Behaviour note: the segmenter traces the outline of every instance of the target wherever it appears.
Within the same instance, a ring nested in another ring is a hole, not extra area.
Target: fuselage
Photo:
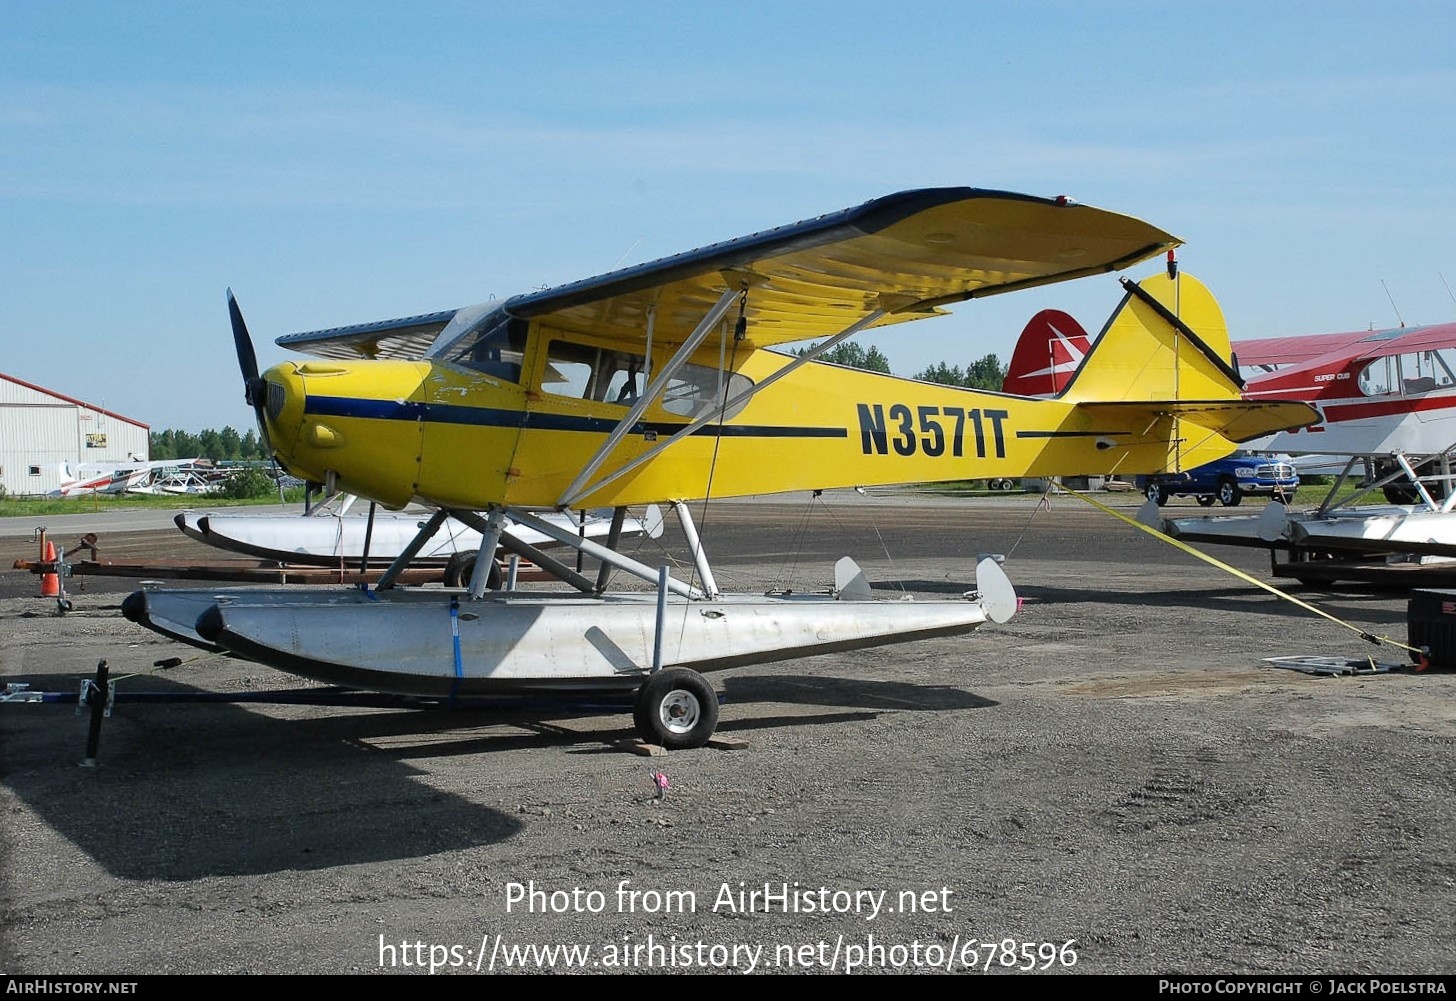
[[[555,507],[654,374],[666,364],[670,351],[659,345],[650,361],[611,342],[564,335],[533,325],[513,343],[470,357],[416,361],[288,362],[268,370],[266,420],[273,449],[292,473],[397,506],[413,501],[478,510],[493,505]],[[611,506],[837,487],[998,477],[1153,472],[1170,466],[1168,427],[1095,416],[1069,401],[1033,399],[943,386],[820,363],[806,364],[633,470],[576,497],[577,506]],[[791,357],[742,343],[702,350],[680,369],[616,445],[593,483],[654,448],[695,419],[792,362]],[[1215,459],[1232,448],[1226,439],[1206,436],[1181,444],[1184,464]]]

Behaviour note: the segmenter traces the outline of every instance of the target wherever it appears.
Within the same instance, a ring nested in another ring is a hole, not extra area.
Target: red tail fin
[[[1088,350],[1090,341],[1086,332],[1072,316],[1059,310],[1047,309],[1036,314],[1027,324],[1017,342],[1002,388],[1004,392],[1026,396],[1055,396],[1065,388]]]

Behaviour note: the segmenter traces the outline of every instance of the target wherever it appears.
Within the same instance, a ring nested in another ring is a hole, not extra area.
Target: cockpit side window
[[[560,396],[626,406],[631,406],[646,389],[645,357],[639,354],[557,340],[549,342],[541,389],[545,392]],[[658,404],[668,413],[689,418],[697,418],[719,406],[725,398],[731,398],[753,386],[752,380],[732,372],[721,378],[716,368],[686,363],[672,375]],[[746,404],[739,404],[729,409],[726,418],[734,417]]]
[[[1406,395],[1412,395],[1450,388],[1456,384],[1456,377],[1453,373],[1453,367],[1456,363],[1456,353],[1449,349],[1430,350],[1399,355],[1403,389]]]
[[[726,391],[717,369],[711,367],[685,363],[670,379],[661,402],[663,409],[672,414],[690,418],[697,418],[719,406],[727,399],[732,399],[753,385],[751,379],[736,373],[728,373]],[[746,401],[728,409],[723,419],[731,419],[744,408]]]
[[[542,390],[555,395],[627,406],[633,405],[644,388],[644,355],[554,340],[548,346],[547,361],[542,380]]]
[[[1380,396],[1398,393],[1399,385],[1394,356],[1385,356],[1374,360],[1359,373],[1357,384],[1362,394],[1366,396]]]
[[[1412,396],[1456,387],[1456,350],[1441,348],[1429,351],[1408,352],[1374,359],[1359,373],[1358,384],[1363,395],[1372,396],[1401,394]]]

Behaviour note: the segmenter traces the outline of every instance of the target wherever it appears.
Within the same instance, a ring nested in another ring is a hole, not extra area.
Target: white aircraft
[[[380,567],[398,558],[433,512],[379,512],[370,504],[367,514],[351,513],[357,496],[344,494],[316,506],[303,515],[261,515],[226,511],[181,511],[173,521],[185,535],[217,548],[292,565],[338,566],[372,560]],[[415,561],[436,561],[446,563],[446,583],[456,585],[469,579],[482,539],[480,531],[451,519],[416,554]],[[597,539],[610,535],[613,525],[611,517],[552,512],[541,515],[549,522],[585,538]],[[642,518],[627,518],[617,527],[618,537],[642,535],[657,539],[664,529],[660,510],[653,505]],[[556,545],[554,538],[513,522],[503,530],[503,539],[535,546]],[[500,586],[500,569],[492,567],[489,587]]]
[[[71,464],[64,462],[60,465],[61,487],[51,495],[68,498],[98,494],[202,494],[216,492],[222,485],[227,470],[205,459],[187,458],[143,461]]]
[[[993,559],[978,564],[974,589],[958,600],[879,601],[851,559],[840,560],[827,594],[722,594],[685,500],[838,487],[1063,473],[1149,472],[1226,455],[1236,442],[1309,422],[1316,414],[1303,403],[1241,401],[1221,312],[1206,287],[1184,274],[1123,281],[1124,296],[1104,335],[1058,398],[1046,399],[939,386],[816,362],[818,356],[858,331],[936,315],[950,303],[1128,268],[1177,244],[1176,238],[1139,220],[1057,199],[967,188],[906,191],[852,208],[568,285],[462,309],[284,337],[278,343],[319,356],[259,371],[250,336],[232,294],[228,305],[247,396],[276,460],[293,475],[396,508],[420,502],[434,511],[373,590],[139,591],[126,600],[127,616],[156,629],[338,685],[447,699],[472,694],[576,691],[634,693],[636,729],[647,742],[678,748],[703,745],[716,727],[719,700],[701,671],[961,633],[1015,614],[1015,590]],[[481,531],[480,555],[493,555],[509,519],[650,583],[656,590],[608,591],[605,571],[594,580],[563,566],[552,570],[578,592],[487,591],[486,559],[478,559],[468,587],[401,589],[394,580],[450,517]],[[603,546],[541,516],[541,512],[608,506],[621,521],[627,507],[670,504],[686,537],[692,574],[684,580],[625,556],[612,532]],[[819,343],[802,357],[773,350],[799,340]]]

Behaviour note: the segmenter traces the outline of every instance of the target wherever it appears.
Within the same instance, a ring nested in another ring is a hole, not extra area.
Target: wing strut
[[[588,486],[584,485],[587,473],[578,477],[558,501],[558,506],[569,506],[590,492],[606,486],[652,459],[672,444],[718,418],[720,413],[725,413],[743,403],[808,362],[812,361],[849,337],[871,325],[886,314],[884,310],[875,310],[844,330],[793,359],[788,365],[728,400],[722,407],[715,407],[635,459]],[[618,438],[617,431],[635,418],[635,407],[612,434]],[[598,460],[587,469],[594,472],[603,453],[599,453]]]
[[[742,293],[742,289],[727,289],[662,369],[657,373],[648,387],[610,433],[598,450],[557,502],[560,507],[569,506],[572,499],[584,492],[581,488],[605,461],[611,452],[634,425],[645,410],[664,390],[670,377],[682,366],[724,315],[737,297]]]

